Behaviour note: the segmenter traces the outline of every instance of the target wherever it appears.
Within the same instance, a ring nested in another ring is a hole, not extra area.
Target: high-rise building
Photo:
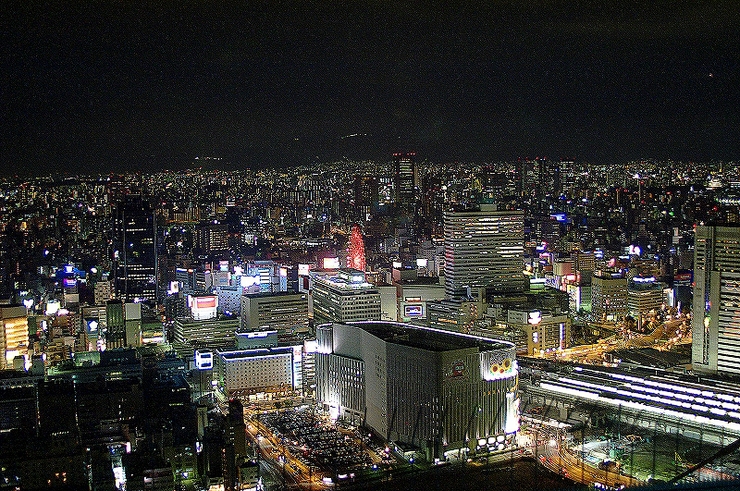
[[[29,339],[27,310],[25,306],[4,306],[0,308],[0,350],[3,356],[0,362],[0,369],[4,369],[13,368],[13,359],[18,356],[26,357],[28,354],[28,347]]]
[[[374,286],[366,281],[365,273],[361,271],[352,269],[340,269],[335,276],[312,276],[313,285],[312,290],[314,321],[316,325],[327,322],[346,322],[366,320],[379,320],[381,316],[381,301],[380,294]]]
[[[701,373],[735,375],[740,375],[740,226],[710,226],[700,225],[695,230],[693,317],[692,324],[692,360],[693,370]]]
[[[658,312],[664,303],[663,298],[663,283],[656,281],[654,276],[647,277],[637,276],[628,282],[627,293],[627,308],[629,313],[633,316],[639,319],[652,311],[653,312]]]
[[[102,305],[106,302],[111,299],[111,281],[102,281],[102,280],[95,283],[94,290],[94,301],[95,305]]]
[[[415,164],[416,152],[398,152],[393,154],[394,164],[395,189],[397,206],[411,209],[416,198],[416,194],[415,190],[416,184],[416,168]]]
[[[153,211],[150,205],[139,196],[128,195],[116,207],[114,227],[114,250],[113,257],[115,264],[115,291],[117,298],[125,302],[144,301],[155,302],[157,297],[156,271],[157,267],[156,236],[156,223]]]
[[[357,220],[367,221],[377,209],[378,205],[378,181],[376,177],[371,175],[359,175],[354,178],[355,207]]]
[[[228,226],[224,223],[207,223],[198,227],[196,231],[196,245],[205,252],[210,253],[224,251],[228,250]]]
[[[248,331],[259,331],[274,330],[278,332],[278,337],[284,340],[307,335],[309,330],[308,313],[308,295],[304,293],[286,293],[265,293],[249,294],[241,296],[241,330]]]
[[[627,278],[619,272],[597,271],[592,275],[592,315],[598,320],[615,320],[627,314]]]
[[[482,204],[479,210],[453,211],[446,212],[444,217],[445,261],[445,292],[448,297],[456,297],[467,296],[469,291],[473,293],[484,287],[488,293],[522,292],[527,284],[523,271],[524,233],[524,215],[522,211],[497,211],[494,204]]]

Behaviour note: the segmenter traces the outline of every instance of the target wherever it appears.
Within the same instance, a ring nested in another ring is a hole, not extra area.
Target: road
[[[578,483],[589,485],[599,483],[618,488],[623,485],[627,486],[644,485],[644,483],[631,476],[623,474],[617,470],[601,469],[588,464],[577,456],[575,451],[567,446],[557,434],[544,430],[539,432],[537,436],[538,442],[535,453],[540,462],[550,470]]]

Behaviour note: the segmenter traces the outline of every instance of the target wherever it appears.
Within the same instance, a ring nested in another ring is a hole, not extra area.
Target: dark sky
[[[394,149],[413,148],[430,160],[495,160],[541,155],[608,163],[638,158],[670,158],[684,160],[737,159],[740,154],[740,1],[613,0],[447,1],[188,1],[8,1],[0,9],[0,165],[3,172],[97,171],[175,167],[200,156],[220,156],[238,166],[282,165],[345,156],[353,158],[386,156]],[[341,138],[356,133],[369,135]]]

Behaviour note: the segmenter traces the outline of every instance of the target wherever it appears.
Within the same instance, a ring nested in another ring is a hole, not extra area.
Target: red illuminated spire
[[[347,261],[347,267],[356,269],[361,271],[365,271],[366,265],[364,243],[361,230],[359,226],[356,224],[353,225],[348,248]]]

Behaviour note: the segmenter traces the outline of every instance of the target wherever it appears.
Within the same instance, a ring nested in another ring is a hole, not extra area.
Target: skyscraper
[[[503,293],[524,291],[526,285],[523,268],[524,215],[522,211],[497,211],[495,204],[481,204],[480,210],[452,211],[446,212],[444,218],[445,262],[445,294],[449,297],[465,296],[469,288],[474,293],[481,288],[485,288],[487,292]]]
[[[700,225],[695,230],[693,318],[692,323],[693,338],[692,347],[692,362],[694,371],[704,373],[717,374],[740,375],[740,226],[708,226]]]
[[[317,276],[312,277],[313,282],[312,291],[314,320],[316,325],[327,322],[346,322],[370,320],[377,320],[381,319],[380,294],[374,286],[366,281],[365,273],[361,270],[347,269],[340,269],[336,276],[329,276],[325,277]]]
[[[125,302],[131,302],[144,300],[154,302],[157,296],[156,279],[157,256],[156,251],[156,224],[154,214],[149,204],[139,196],[126,195],[116,208],[113,236],[114,240],[115,284],[115,290],[117,298]]]
[[[416,171],[415,162],[416,152],[398,152],[393,154],[394,161],[396,204],[400,207],[408,210],[412,209],[416,197],[415,188]]]
[[[0,352],[3,356],[0,360],[0,369],[13,368],[13,359],[17,356],[27,357],[28,353],[28,346],[29,340],[27,310],[25,306],[15,305],[0,307]]]

